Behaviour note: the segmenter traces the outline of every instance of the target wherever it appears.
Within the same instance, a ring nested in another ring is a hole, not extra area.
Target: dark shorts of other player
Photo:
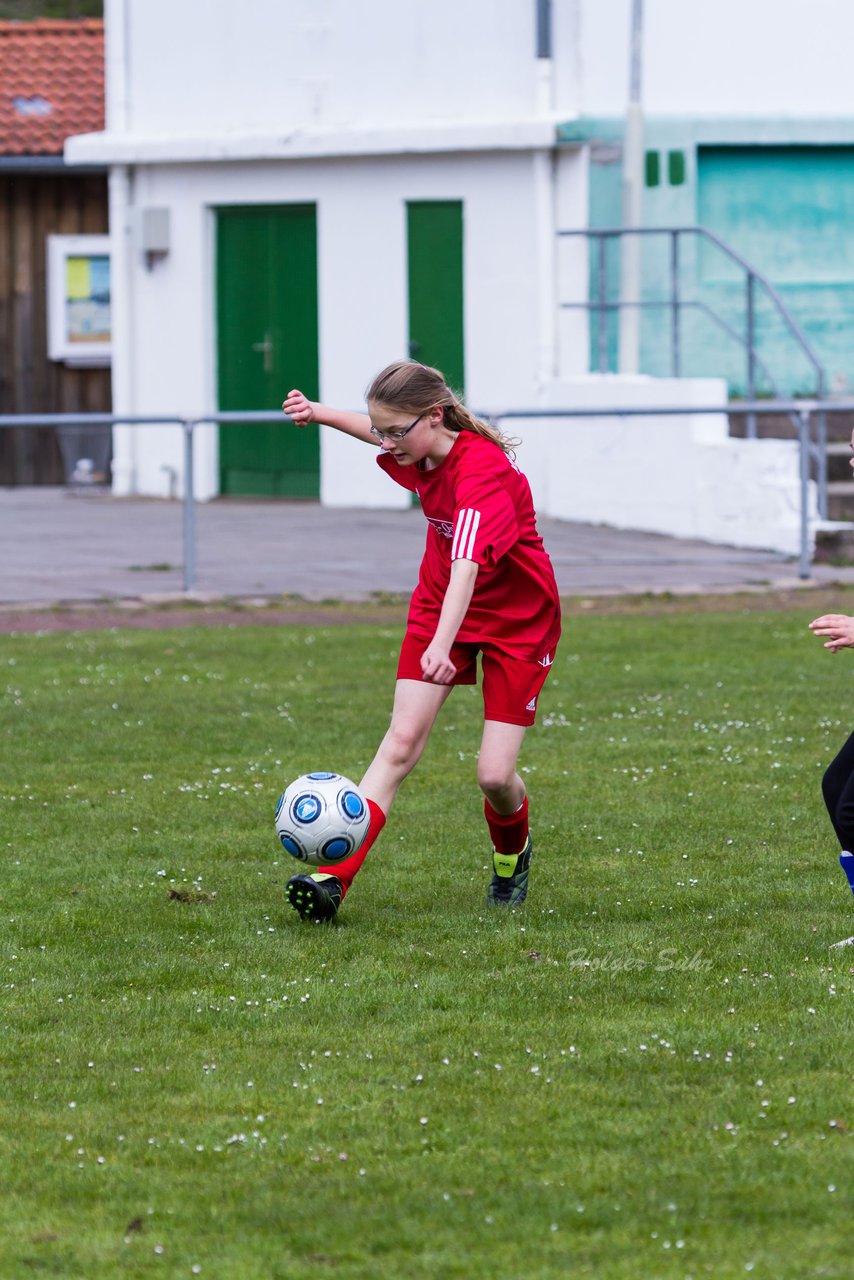
[[[477,654],[481,653],[482,687],[485,719],[526,726],[535,724],[537,699],[551,668],[555,651],[544,654],[542,659],[534,661],[512,657],[491,644],[478,644],[458,641],[451,647],[450,658],[457,670],[451,686],[476,684]],[[407,633],[402,644],[396,678],[423,681],[421,658],[431,640]]]

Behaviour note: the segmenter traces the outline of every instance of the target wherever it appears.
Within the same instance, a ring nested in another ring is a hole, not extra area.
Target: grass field
[[[272,818],[282,784],[305,769],[333,767],[358,778],[387,724],[400,625],[233,626],[0,636],[3,694],[0,802],[2,985],[0,1076],[0,1276],[264,1278],[459,1278],[842,1277],[851,1276],[852,954],[828,946],[854,931],[854,908],[820,798],[821,771],[850,730],[854,655],[828,656],[806,631],[810,605],[780,611],[572,617],[524,753],[536,841],[530,897],[521,913],[485,913],[488,851],[474,774],[480,719],[478,692],[457,690],[335,927],[306,926],[285,906],[282,884],[295,867],[276,846]]]

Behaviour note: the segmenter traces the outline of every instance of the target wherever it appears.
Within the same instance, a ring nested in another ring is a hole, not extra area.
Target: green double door
[[[220,410],[276,410],[291,387],[299,387],[311,400],[319,397],[316,207],[312,205],[229,207],[217,211],[216,274],[218,389]],[[281,424],[221,425],[219,432],[220,492],[224,495],[318,498],[320,477],[318,427],[296,429],[283,418]]]

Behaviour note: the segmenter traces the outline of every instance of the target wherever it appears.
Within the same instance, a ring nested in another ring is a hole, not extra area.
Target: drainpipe
[[[623,148],[623,189],[622,226],[640,226],[642,221],[643,167],[643,122],[641,98],[643,17],[643,0],[632,0],[630,67],[630,85]],[[620,268],[619,369],[620,374],[637,374],[639,370],[640,329],[641,271],[641,240],[639,236],[623,235],[621,239]]]
[[[135,375],[136,360],[133,317],[134,260],[133,250],[134,170],[127,165],[112,165],[109,176],[109,222],[111,238],[111,313],[113,347],[112,386],[114,412],[126,412],[132,416],[136,410]],[[129,131],[130,119],[128,51],[128,0],[105,0],[106,127],[109,133],[123,135]],[[124,495],[136,494],[138,488],[137,427],[116,425],[114,429],[115,454],[113,465],[113,484],[115,492]]]
[[[541,394],[556,377],[557,313],[556,280],[557,261],[556,250],[555,161],[553,148],[535,150],[533,157],[536,226],[538,298],[537,389]],[[536,0],[536,114],[552,122],[554,115],[554,75],[551,0]]]
[[[133,183],[132,172],[127,165],[113,165],[109,175],[109,220],[111,239],[111,319],[113,353],[111,377],[114,414],[125,413],[132,417],[136,411],[133,307],[132,303],[134,267],[132,247],[133,241]],[[117,423],[114,427],[113,489],[118,496],[130,496],[138,491],[137,427]]]

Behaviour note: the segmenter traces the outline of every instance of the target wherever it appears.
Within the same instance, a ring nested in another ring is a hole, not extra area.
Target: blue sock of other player
[[[844,851],[840,855],[840,864],[846,875],[850,886],[854,893],[854,854]]]
[[[850,886],[854,892],[854,853],[848,851],[854,850],[854,734],[851,735],[828,767],[822,779],[822,794],[842,852],[839,858],[840,864],[846,875]]]

